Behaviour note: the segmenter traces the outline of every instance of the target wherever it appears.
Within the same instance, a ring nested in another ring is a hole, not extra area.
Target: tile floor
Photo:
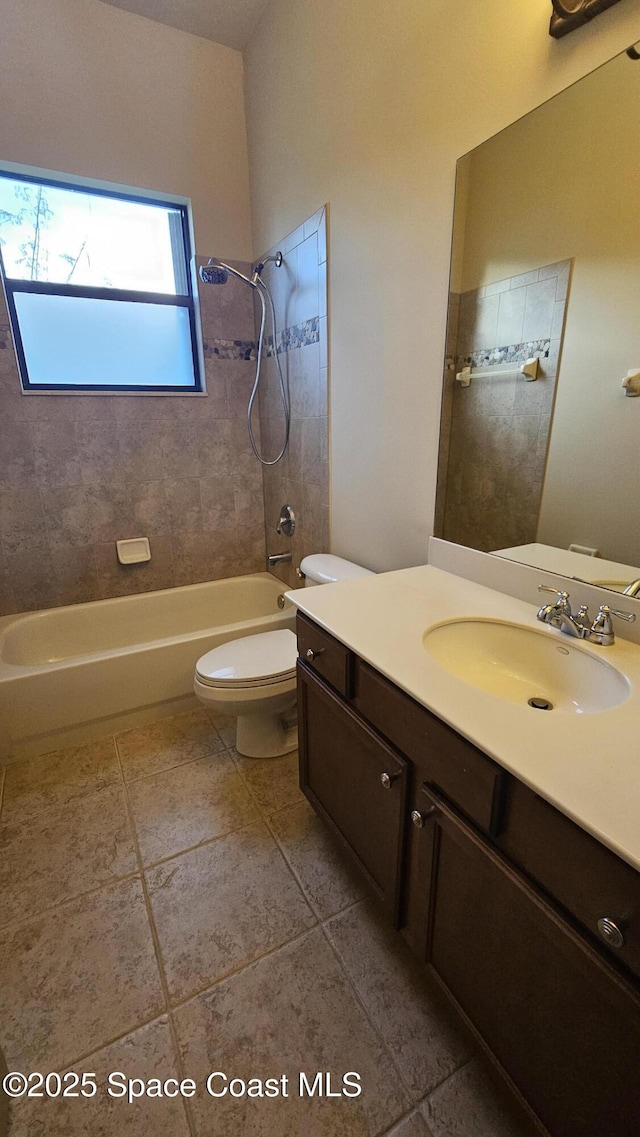
[[[0,1043],[11,1071],[94,1072],[100,1089],[94,1098],[23,1099],[13,1105],[9,1137],[74,1137],[80,1135],[143,1137],[165,1133],[175,1137],[383,1137],[529,1137],[529,1126],[511,1106],[396,934],[387,929],[297,787],[297,755],[266,761],[244,759],[234,751],[231,723],[197,709],[153,725],[0,769]],[[145,1097],[132,1103],[107,1097],[105,1079],[112,1070],[142,1078],[189,1077],[199,1086],[191,1099]],[[214,1070],[243,1079],[290,1077],[288,1097],[212,1098],[206,1094],[205,1079]],[[299,1098],[298,1072],[331,1071],[338,1082],[346,1071],[359,1072],[364,1092],[357,1098]]]

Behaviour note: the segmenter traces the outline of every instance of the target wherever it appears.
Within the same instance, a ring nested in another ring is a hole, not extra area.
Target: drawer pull
[[[387,772],[383,772],[380,777],[381,784],[386,790],[390,790],[394,782],[400,777],[400,773],[391,774]]]
[[[433,806],[423,812],[414,809],[411,814],[411,820],[414,826],[419,829],[423,828],[427,820],[432,816],[437,813],[437,806]]]
[[[610,947],[621,948],[625,945],[625,938],[622,930],[614,921],[607,917],[603,917],[598,920],[597,925],[598,931],[601,937]]]
[[[325,649],[324,648],[316,649],[309,648],[306,652],[306,658],[309,662],[313,662],[317,658],[324,653]]]

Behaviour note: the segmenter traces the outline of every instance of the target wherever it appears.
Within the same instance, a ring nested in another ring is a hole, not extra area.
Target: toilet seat
[[[220,645],[200,658],[196,664],[196,678],[204,687],[234,690],[242,689],[247,690],[267,687],[296,679],[297,642],[295,633],[287,629],[281,629],[229,641]]]

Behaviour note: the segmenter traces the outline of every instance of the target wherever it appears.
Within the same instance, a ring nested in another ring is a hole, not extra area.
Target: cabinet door
[[[334,830],[356,862],[380,899],[394,926],[398,927],[408,764],[321,681],[302,664],[298,663],[299,728],[300,734],[300,787],[316,810]]]
[[[640,1001],[634,989],[618,977],[497,852],[476,835],[436,796],[421,790],[420,811],[424,819],[420,849],[428,899],[428,917],[425,932],[425,961],[553,1137],[630,1137],[640,1131]]]

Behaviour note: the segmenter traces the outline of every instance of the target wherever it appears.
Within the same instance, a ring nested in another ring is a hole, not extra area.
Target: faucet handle
[[[548,585],[542,584],[538,586],[538,591],[551,593],[556,595],[556,602],[554,606],[558,609],[566,612],[570,615],[569,593],[562,589],[557,589]]]
[[[634,622],[637,616],[633,613],[611,609],[609,605],[603,604],[599,609],[590,631],[589,639],[594,642],[598,643],[602,646],[611,646],[614,642],[614,634],[613,625],[611,617],[615,616],[629,622]]]
[[[634,622],[636,619],[636,615],[635,613],[619,610],[611,609],[611,614],[628,622]]]

